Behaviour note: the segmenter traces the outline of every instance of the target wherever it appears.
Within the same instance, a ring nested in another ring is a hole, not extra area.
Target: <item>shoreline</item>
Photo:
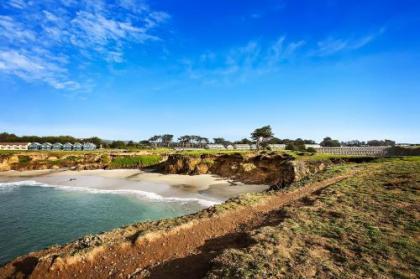
[[[52,187],[60,188],[64,190],[74,190],[127,195],[135,195],[141,199],[159,199],[176,202],[197,201],[206,207],[223,202],[240,194],[250,192],[260,192],[268,189],[268,185],[250,185],[236,182],[213,175],[207,174],[190,176],[187,175],[151,173],[136,169],[90,170],[83,170],[79,171],[60,169],[50,170],[12,171],[0,172],[0,183],[13,183],[21,181],[31,181],[46,184]]]

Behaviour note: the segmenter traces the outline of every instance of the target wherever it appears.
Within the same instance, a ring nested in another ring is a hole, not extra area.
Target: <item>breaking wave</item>
[[[7,182],[0,183],[0,192],[5,191],[10,191],[16,188],[24,186],[32,186],[41,187],[54,188],[66,191],[78,191],[91,193],[98,194],[111,194],[130,195],[134,195],[140,198],[155,201],[172,202],[187,203],[192,202],[196,202],[203,206],[208,207],[221,203],[223,201],[218,201],[198,198],[166,197],[160,195],[156,193],[139,190],[131,189],[101,189],[86,187],[75,186],[57,185],[53,185],[39,182],[31,180],[25,180],[27,181]]]

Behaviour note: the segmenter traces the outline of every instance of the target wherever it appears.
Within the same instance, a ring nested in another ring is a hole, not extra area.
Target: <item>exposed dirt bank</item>
[[[256,194],[250,194],[229,201],[223,204],[195,214],[174,219],[133,225],[96,236],[86,237],[70,244],[37,252],[18,258],[0,269],[0,278],[23,278],[27,277],[36,278],[140,278],[146,277],[159,278],[169,278],[178,270],[177,276],[188,278],[200,278],[208,270],[209,260],[217,256],[217,252],[230,247],[239,247],[249,244],[249,238],[243,237],[245,231],[260,227],[267,222],[269,216],[281,209],[285,205],[302,198],[328,186],[351,176],[353,172],[349,171],[336,175],[332,173],[315,176],[311,182],[306,185],[297,183],[288,190],[275,192]]]

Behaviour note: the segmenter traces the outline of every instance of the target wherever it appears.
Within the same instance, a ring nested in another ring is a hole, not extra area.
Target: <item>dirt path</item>
[[[184,232],[198,237],[203,244],[182,252],[186,253],[179,257],[171,259],[156,265],[149,266],[147,271],[142,272],[144,276],[138,276],[138,278],[146,277],[151,278],[173,278],[175,273],[178,278],[201,278],[206,274],[209,269],[211,260],[226,249],[233,248],[244,248],[253,244],[252,240],[248,238],[247,232],[265,226],[273,226],[281,223],[285,217],[281,207],[321,190],[326,187],[349,177],[351,175],[346,175],[325,180],[318,183],[311,184],[303,188],[290,192],[280,193],[268,199],[261,205],[243,208],[235,212],[231,212],[222,217],[223,220],[214,220],[217,224],[214,229],[218,228],[217,236],[204,239],[203,238],[207,233],[215,230],[207,230],[212,224],[203,224]],[[220,226],[225,223],[227,226]],[[171,239],[166,240],[171,242]],[[226,224],[227,220],[229,224]]]
[[[210,266],[210,261],[224,250],[230,248],[242,248],[253,244],[245,232],[264,226],[281,223],[284,217],[282,213],[282,207],[293,202],[349,177],[355,173],[350,173],[318,182],[293,190],[281,192],[264,198],[262,202],[253,205],[241,206],[237,209],[228,210],[214,216],[194,219],[184,224],[176,226],[166,231],[159,231],[135,238],[130,242],[118,243],[102,246],[74,261],[63,261],[57,262],[54,257],[50,256],[50,260],[32,260],[29,266],[24,264],[30,256],[23,257],[11,263],[0,269],[0,278],[10,278],[31,276],[31,278],[142,278],[146,277],[155,278],[201,278],[208,270]],[[19,265],[22,270],[18,270]]]

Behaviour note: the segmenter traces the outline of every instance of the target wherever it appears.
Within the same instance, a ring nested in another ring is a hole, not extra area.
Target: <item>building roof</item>
[[[0,142],[0,145],[27,145],[31,143],[28,142]]]
[[[222,144],[207,144],[208,147],[211,147],[224,148],[224,145]]]

